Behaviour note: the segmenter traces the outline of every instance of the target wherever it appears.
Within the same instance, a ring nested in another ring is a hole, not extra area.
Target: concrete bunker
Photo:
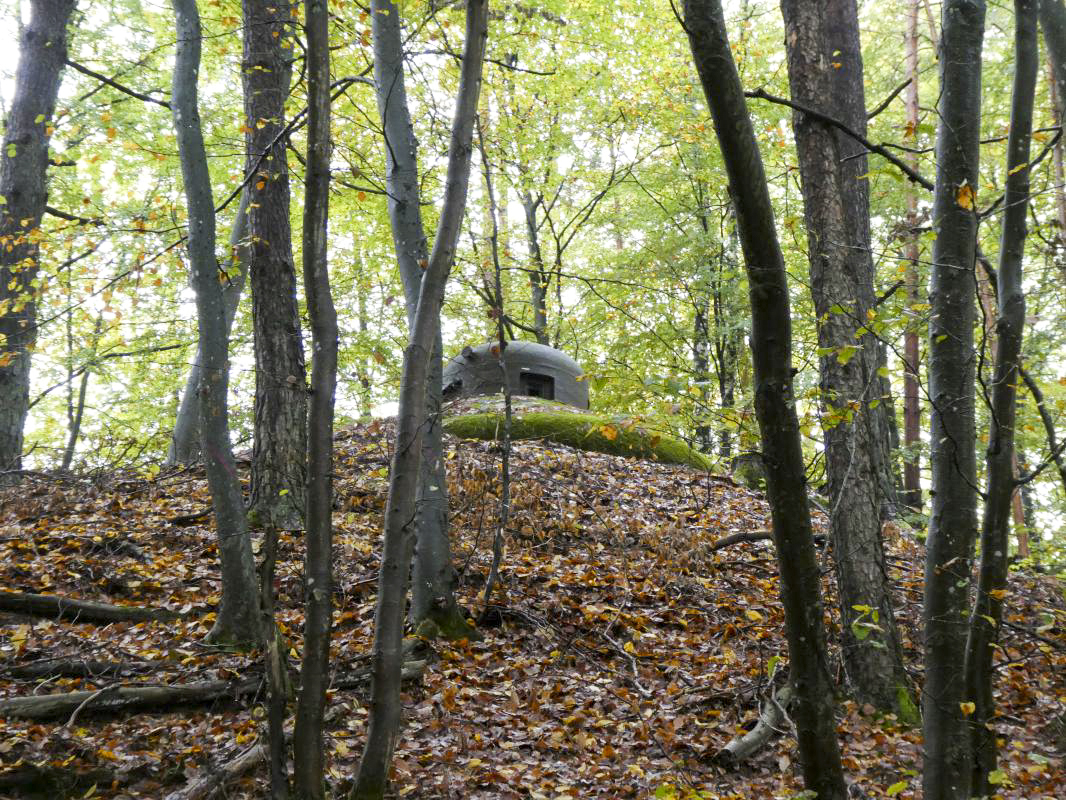
[[[505,346],[503,355],[509,389],[513,395],[547,399],[584,409],[589,407],[588,384],[583,378],[585,372],[576,361],[560,350],[536,343],[512,340]],[[445,399],[498,394],[503,391],[502,370],[494,348],[499,346],[495,343],[487,343],[473,347],[466,347],[455,357],[448,362],[443,371],[443,390]]]

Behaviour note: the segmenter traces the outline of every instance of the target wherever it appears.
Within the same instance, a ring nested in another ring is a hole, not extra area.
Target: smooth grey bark
[[[291,240],[289,172],[286,159],[285,104],[290,89],[292,48],[292,22],[290,4],[273,0],[242,0],[244,26],[242,72],[245,120],[246,174],[253,173],[248,188],[252,198],[248,214],[249,237],[248,248],[256,372],[254,412],[254,436],[249,509],[256,524],[294,530],[303,526],[307,440],[307,390],[301,326],[296,296],[296,277]]]
[[[169,466],[194,463],[201,458],[199,435],[197,391],[201,377],[201,354],[198,346],[195,357],[191,365],[179,405],[165,463]],[[229,238],[229,261],[226,278],[222,291],[223,296],[225,333],[228,341],[245,283],[249,264],[248,251],[245,240],[247,235],[247,211],[250,200],[249,190],[245,189],[241,193],[238,207]]]
[[[172,0],[176,24],[177,44],[172,85],[172,111],[188,209],[188,231],[187,246],[192,285],[195,291],[202,376],[198,387],[201,442],[217,528],[217,542],[221,565],[222,591],[215,624],[208,637],[213,642],[251,646],[260,643],[258,586],[240,485],[232,453],[228,423],[228,338],[225,327],[225,310],[215,254],[215,213],[197,99],[201,44],[201,25],[195,0]]]
[[[324,758],[322,738],[328,676],[332,615],[332,447],[338,349],[337,318],[329,283],[327,243],[331,143],[330,138],[331,97],[330,88],[329,17],[327,0],[311,0],[305,3],[306,59],[308,86],[308,130],[303,227],[303,277],[312,332],[312,379],[307,468],[306,604],[300,693],[294,731],[294,772],[296,796],[308,800],[324,800]]]
[[[0,157],[0,283],[0,473],[20,469],[29,399],[31,353],[35,342],[39,260],[38,233],[46,205],[48,153],[57,95],[67,55],[67,27],[75,6],[74,0],[31,0],[31,18],[21,32],[14,93],[7,117]]]
[[[420,208],[421,202],[417,156],[417,145],[406,98],[400,13],[394,3],[389,0],[374,5],[374,68],[378,107],[385,135],[387,204],[396,255],[404,291],[409,329],[413,331],[423,277],[430,258]],[[456,639],[470,632],[454,595],[455,576],[448,533],[448,499],[440,411],[442,400],[442,341],[438,328],[430,355],[425,396],[425,431],[422,438],[421,476],[417,490],[416,550],[413,569],[410,615],[413,621],[432,620],[442,634]]]
[[[544,345],[550,345],[547,329],[547,292],[551,279],[551,274],[546,270],[539,238],[539,224],[537,218],[537,208],[543,203],[543,196],[539,194],[536,200],[528,189],[523,189],[519,195],[524,214],[528,246],[533,266],[529,271],[531,305],[533,317],[533,332],[537,342]]]
[[[988,781],[997,764],[996,732],[991,723],[995,714],[993,657],[997,647],[1007,585],[1010,525],[1016,481],[1015,425],[1017,388],[1026,306],[1022,280],[1022,269],[1027,231],[1026,221],[1030,198],[1029,163],[1035,88],[1039,65],[1036,0],[1015,0],[1015,36],[1011,118],[1007,146],[1006,187],[997,280],[998,307],[989,442],[986,454],[986,489],[981,534],[981,559],[978,586],[966,650],[967,694],[977,706],[971,717],[973,736],[973,794],[991,796],[997,788]]]
[[[921,413],[919,388],[920,352],[919,332],[914,324],[912,316],[904,335],[904,393],[903,408],[904,430],[904,466],[902,503],[909,508],[920,512],[922,505],[922,495],[919,452],[921,445]],[[904,94],[908,135],[904,138],[915,141],[919,117],[918,7],[920,0],[908,0],[907,30],[905,37],[905,61],[909,83]],[[917,189],[909,182],[905,188],[907,208],[907,242],[905,246],[907,306],[911,309],[920,302],[921,289],[918,268],[920,251],[916,229],[919,223]],[[918,153],[908,153],[908,162],[913,171],[918,169]]]
[[[69,470],[75,454],[84,413],[87,391],[93,364],[97,351],[103,325],[102,313],[98,312],[91,338],[91,352],[87,363],[83,366],[75,400],[73,386],[74,374],[72,362],[68,364],[68,393],[67,404],[68,426],[68,440],[62,458],[60,470],[64,472]],[[73,358],[73,336],[71,315],[67,314],[67,336],[68,358]]]
[[[968,701],[963,663],[969,626],[971,569],[977,526],[974,326],[975,322],[976,194],[978,175],[981,100],[980,70],[985,14],[984,0],[944,0],[940,45],[940,97],[938,102],[937,163],[933,221],[937,234],[933,249],[929,359],[929,391],[932,404],[930,437],[932,477],[931,515],[926,555],[923,619],[925,631],[925,680],[923,696],[923,729],[925,748],[923,783],[925,800],[953,800],[969,796],[971,780],[970,727],[959,703]]]
[[[727,34],[719,0],[684,0],[683,22],[712,117],[729,179],[749,281],[752,318],[751,346],[755,377],[755,405],[760,428],[789,649],[790,679],[796,693],[795,722],[805,786],[822,800],[843,800],[847,795],[836,732],[834,686],[827,659],[819,570],[814,548],[799,427],[795,409],[791,361],[791,322],[786,274],[764,170]]]
[[[403,367],[396,439],[391,468],[375,619],[370,710],[367,740],[351,795],[352,799],[383,798],[401,719],[400,681],[403,658],[403,633],[416,504],[416,490],[421,475],[422,439],[427,410],[425,398],[431,374],[428,365],[440,333],[440,312],[465,210],[470,174],[473,129],[477,111],[487,34],[488,0],[468,0],[464,49],[450,143],[443,208],[430,258],[426,267]],[[397,14],[391,0],[375,0],[373,10],[375,37],[379,34],[378,23]],[[380,45],[387,51],[388,40]]]
[[[1027,370],[1019,366],[1020,374],[1035,403],[1043,425],[1048,445],[1049,458],[1054,462],[1065,492],[1066,490],[1066,459],[1064,459],[1062,445],[1058,442],[1055,421],[1048,408],[1043,392]]]
[[[884,398],[879,366],[879,343],[868,327],[875,304],[868,215],[869,201],[855,164],[865,172],[866,160],[855,140],[819,119],[796,110],[793,121],[800,170],[809,251],[811,292],[818,321],[821,391],[831,534],[838,589],[843,661],[847,679],[858,701],[895,714],[908,723],[918,722],[895,619],[881,533],[882,510],[893,503],[882,403]],[[866,126],[855,0],[782,0],[792,101],[818,112],[842,114],[845,124]]]

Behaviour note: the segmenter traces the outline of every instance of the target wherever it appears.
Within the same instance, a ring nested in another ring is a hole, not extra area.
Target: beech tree
[[[216,219],[197,97],[202,35],[199,14],[195,0],[173,0],[177,44],[172,83],[172,108],[188,211],[188,231],[187,246],[191,280],[196,296],[201,378],[198,386],[200,435],[214,512],[222,576],[222,590],[215,624],[208,637],[216,643],[258,644],[260,632],[257,583],[240,482],[237,475],[231,447],[228,417],[228,339],[225,322],[226,312],[215,253]]]
[[[943,4],[939,55],[940,77],[936,155],[937,167],[933,217],[937,233],[933,249],[929,367],[929,393],[932,401],[931,432],[932,499],[926,556],[923,619],[925,634],[925,681],[923,695],[923,729],[925,748],[923,783],[926,800],[951,800],[968,796],[971,787],[970,728],[962,706],[967,701],[965,670],[959,668],[965,653],[970,608],[970,576],[977,525],[974,326],[975,322],[976,194],[978,179],[981,102],[981,60],[986,4],[981,0],[946,0]]]
[[[685,0],[682,19],[728,173],[750,287],[752,322],[751,343],[755,377],[755,402],[760,430],[789,647],[790,679],[796,691],[795,721],[805,785],[822,800],[847,797],[836,734],[834,688],[827,657],[818,564],[815,555],[798,421],[796,416],[791,361],[791,316],[783,255],[779,243],[764,170],[728,39],[721,4],[715,0]]]
[[[0,347],[0,473],[21,469],[24,432],[29,401],[31,353],[37,337],[38,276],[40,264],[40,227],[46,204],[49,148],[60,81],[67,57],[67,27],[75,6],[74,0],[31,0],[29,21],[21,33],[14,97],[7,115],[0,161]]]
[[[413,546],[413,523],[416,518],[426,412],[426,399],[432,374],[429,366],[440,331],[440,310],[465,210],[470,174],[474,124],[477,112],[488,27],[488,0],[468,0],[463,58],[449,146],[444,202],[433,247],[425,269],[405,356],[396,434],[385,514],[385,527],[375,615],[370,716],[367,738],[351,799],[383,798],[392,756],[399,730],[401,711],[400,689],[403,652],[402,644],[409,569]],[[379,19],[397,16],[390,0],[374,0],[375,35]]]
[[[421,212],[420,177],[417,154],[418,148],[407,102],[400,11],[391,0],[385,0],[373,8],[374,71],[378,108],[385,140],[386,167],[385,178],[388,195],[388,211],[397,263],[403,286],[409,331],[413,331],[429,254]],[[448,499],[440,412],[442,400],[442,340],[438,325],[429,359],[425,390],[425,430],[421,437],[420,477],[417,490],[416,548],[412,580],[411,618],[417,622],[430,619],[446,637],[459,637],[469,632],[462,611],[455,600],[454,575],[448,531]]]

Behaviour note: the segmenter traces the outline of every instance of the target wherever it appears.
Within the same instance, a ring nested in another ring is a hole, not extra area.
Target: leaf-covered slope
[[[514,444],[513,509],[495,625],[483,628],[480,642],[438,643],[436,660],[405,695],[406,723],[395,759],[395,796],[427,798],[637,798],[692,785],[713,798],[790,797],[799,790],[792,738],[778,737],[745,767],[727,772],[708,758],[756,718],[769,667],[784,653],[772,550],[766,540],[714,550],[722,536],[765,528],[767,509],[759,494],[691,469],[529,441]],[[180,470],[149,479],[117,475],[99,483],[36,479],[0,497],[0,585],[7,589],[168,608],[183,614],[177,621],[97,625],[0,615],[0,696],[11,697],[130,685],[241,681],[259,674],[257,659],[202,647],[218,592],[213,537],[207,518],[187,518],[206,507],[207,491],[200,473]],[[0,796],[25,796],[35,775],[51,796],[128,797],[159,798],[245,751],[261,735],[262,717],[251,694],[234,700],[124,715],[98,715],[90,702],[71,722],[6,719],[0,735]],[[1015,576],[1000,672],[1006,785],[1003,798],[1058,798],[1064,779],[1052,722],[1066,701],[1066,635],[1061,591],[1045,578]],[[390,427],[379,423],[340,434],[337,444],[335,687],[364,667],[371,631]],[[452,440],[448,460],[460,591],[467,608],[478,609],[498,507],[499,444]],[[919,735],[845,702],[840,723],[848,772],[871,797],[915,798]],[[330,695],[328,751],[331,783],[338,794],[356,767],[367,720],[361,689],[335,688]],[[921,572],[919,544],[891,532],[888,537],[909,666],[916,669]],[[300,650],[303,542],[292,536],[283,539],[277,582],[279,615],[294,650]],[[266,772],[260,767],[227,789],[230,798],[264,797]],[[29,677],[24,668],[63,662],[65,672],[53,678]],[[122,662],[121,674],[105,670],[102,662]]]

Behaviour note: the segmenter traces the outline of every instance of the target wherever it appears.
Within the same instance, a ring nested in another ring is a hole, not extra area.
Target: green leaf
[[[908,787],[908,781],[902,780],[889,786],[886,791],[887,796],[894,797]]]
[[[837,353],[837,360],[842,365],[847,365],[859,349],[857,346],[846,345],[841,347]]]
[[[988,778],[989,785],[1002,785],[1008,783],[1009,780],[1007,774],[1002,770],[997,769],[989,773]]]
[[[34,121],[35,124],[39,124],[41,123],[45,120],[45,116],[44,114],[40,114],[38,115],[37,115]]]

